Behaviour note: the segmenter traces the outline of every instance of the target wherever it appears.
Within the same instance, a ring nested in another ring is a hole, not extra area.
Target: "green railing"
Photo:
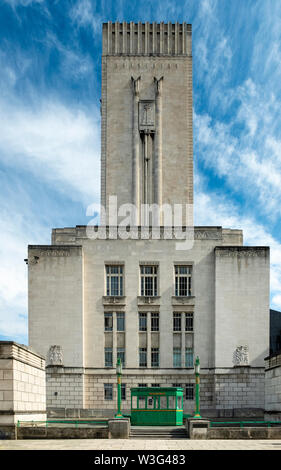
[[[246,425],[246,427],[250,425],[254,426],[257,425],[261,427],[281,426],[281,422],[271,421],[210,421],[210,427],[222,427],[226,424],[229,428],[232,424],[232,426],[236,426],[242,428]]]
[[[39,426],[43,426],[47,427],[51,424],[56,424],[73,425],[77,428],[80,425],[100,426],[100,425],[104,426],[108,426],[108,419],[94,420],[80,420],[82,419],[76,420],[68,420],[64,419],[66,420],[57,420],[35,421],[17,421],[17,427],[24,426],[33,426],[31,427]]]

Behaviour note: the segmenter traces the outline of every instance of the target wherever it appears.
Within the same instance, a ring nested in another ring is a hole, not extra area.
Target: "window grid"
[[[159,348],[151,348],[151,367],[159,367]]]
[[[147,367],[147,348],[139,348],[139,367]]]
[[[111,384],[106,384],[108,383],[104,384],[104,400],[113,400],[113,385]]]
[[[173,348],[173,367],[181,367],[181,348]]]
[[[151,313],[151,331],[159,331],[159,313]]]
[[[122,366],[125,367],[125,348],[117,348],[117,359],[120,358],[121,360]]]
[[[191,283],[192,267],[190,266],[186,266],[176,265],[175,268],[175,296],[191,296]]]
[[[106,265],[106,295],[109,296],[123,296],[123,266],[121,265]]]
[[[125,313],[123,312],[117,312],[117,331],[125,331]]]
[[[146,266],[140,266],[141,284],[141,296],[157,296],[157,281],[158,267],[156,266],[148,266],[144,265]]]
[[[104,315],[104,330],[107,331],[112,331],[113,329],[113,314],[110,312],[106,312]]]
[[[105,355],[105,367],[112,367],[113,365],[113,352],[111,347],[105,347],[105,351],[104,349]]]
[[[173,331],[181,331],[181,313],[175,312],[173,314]]]
[[[193,332],[193,313],[185,313],[185,331],[189,331]]]
[[[126,385],[127,384],[123,383],[121,385],[121,400],[126,400]]]
[[[143,312],[139,313],[139,331],[147,331],[147,313],[141,313]]]
[[[185,399],[188,400],[194,400],[194,384],[186,384],[185,391]]]
[[[185,367],[191,368],[194,366],[193,362],[194,364],[193,352],[193,348],[189,347],[185,349]]]

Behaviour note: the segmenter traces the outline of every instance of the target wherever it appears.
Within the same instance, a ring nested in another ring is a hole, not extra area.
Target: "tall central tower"
[[[192,66],[191,43],[191,25],[174,23],[115,23],[107,22],[103,27],[102,88],[102,138],[101,161],[101,202],[104,207],[108,207],[109,196],[116,195],[118,207],[129,202],[137,208],[136,225],[140,223],[140,208],[142,204],[158,204],[161,208],[162,204],[193,204],[193,148],[192,125]]]

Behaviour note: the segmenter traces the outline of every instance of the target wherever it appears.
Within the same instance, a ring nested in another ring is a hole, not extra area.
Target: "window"
[[[185,350],[185,367],[190,367],[190,368],[194,367],[193,360],[193,348],[189,347],[188,346]]]
[[[175,312],[173,315],[173,331],[181,331],[181,313]]]
[[[173,348],[173,367],[181,367],[181,348]]]
[[[147,314],[145,313],[139,313],[139,331],[147,331]]]
[[[112,331],[113,329],[113,314],[111,313],[106,312],[104,315],[104,330],[107,331]]]
[[[141,282],[141,296],[157,296],[157,277],[158,267],[156,266],[150,266],[142,265],[144,266],[140,266]]]
[[[159,313],[151,313],[151,331],[159,331]]]
[[[147,387],[147,384],[143,383],[143,384],[139,383],[138,386],[139,387]]]
[[[125,316],[124,312],[118,312],[117,315],[117,331],[125,331]]]
[[[122,383],[121,386],[121,400],[126,400],[126,384]]]
[[[185,313],[185,331],[193,331],[193,313]]]
[[[192,268],[193,267],[189,266],[176,265],[175,268],[175,296],[191,296],[191,280]]]
[[[105,347],[105,367],[112,367],[113,365],[113,355],[112,348],[110,347]]]
[[[119,265],[107,265],[106,268],[106,295],[109,296],[123,296],[123,266]]]
[[[182,387],[182,385],[177,383],[173,383],[175,384],[172,384],[172,387],[177,387],[175,388],[179,387]]]
[[[159,348],[151,348],[151,367],[159,367]]]
[[[147,367],[147,348],[139,348],[139,367]]]
[[[162,386],[158,383],[154,383],[156,384],[151,384],[151,387],[158,387]]]
[[[186,384],[185,393],[185,399],[188,400],[193,400],[194,398],[194,384]]]
[[[112,400],[113,398],[113,385],[111,384],[106,384],[108,383],[104,384],[104,399],[107,400]]]
[[[123,368],[125,365],[125,349],[123,348],[117,348],[117,360],[120,357]]]

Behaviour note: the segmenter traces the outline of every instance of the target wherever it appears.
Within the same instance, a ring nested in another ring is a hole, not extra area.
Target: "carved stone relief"
[[[242,346],[242,345],[236,348],[233,354],[233,361],[234,365],[239,366],[244,366],[249,365],[249,355],[248,346],[246,345]]]
[[[58,345],[54,345],[49,348],[48,357],[48,365],[55,366],[63,366],[63,356],[62,347]]]

